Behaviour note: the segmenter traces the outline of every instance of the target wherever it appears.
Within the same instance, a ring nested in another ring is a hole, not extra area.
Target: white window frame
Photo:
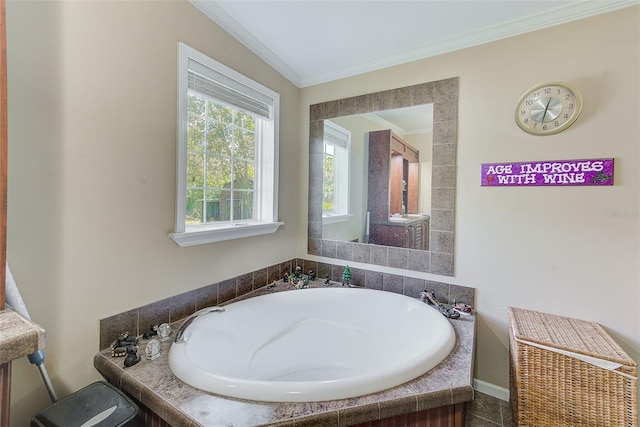
[[[348,221],[352,216],[350,213],[350,179],[351,157],[351,131],[329,120],[324,120],[324,129],[323,154],[325,144],[330,144],[335,147],[334,156],[334,170],[335,176],[334,187],[334,210],[331,212],[323,211],[323,224],[329,224]]]
[[[169,234],[170,238],[181,247],[191,246],[273,233],[284,223],[278,221],[278,173],[279,119],[279,94],[241,74],[183,43],[178,43],[178,107],[176,219],[174,232]],[[260,99],[270,105],[271,120],[266,122],[265,138],[259,143],[257,137],[256,164],[256,174],[254,184],[256,196],[254,202],[254,219],[218,223],[186,224],[187,158],[187,111],[188,77],[189,71],[195,69],[207,74],[207,77],[244,95]]]

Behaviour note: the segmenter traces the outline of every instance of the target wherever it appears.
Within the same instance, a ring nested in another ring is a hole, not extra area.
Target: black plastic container
[[[54,403],[31,418],[31,427],[77,427],[81,426],[112,427],[135,427],[138,410],[137,405],[121,391],[104,381],[98,381]]]

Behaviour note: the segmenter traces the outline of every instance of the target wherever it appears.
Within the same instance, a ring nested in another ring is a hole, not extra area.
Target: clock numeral
[[[520,109],[520,115],[524,115],[526,114],[526,110],[522,109],[521,111]]]
[[[552,88],[545,88],[544,91],[545,94],[550,94],[552,90],[550,89]]]
[[[574,103],[570,103],[568,106],[569,109],[571,110],[575,108],[575,107]]]

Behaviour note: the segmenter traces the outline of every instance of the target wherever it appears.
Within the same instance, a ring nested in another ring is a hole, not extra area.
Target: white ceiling
[[[640,0],[416,0],[409,1],[393,0],[189,0],[218,24],[297,86],[304,87],[424,58],[532,31],[637,4]]]

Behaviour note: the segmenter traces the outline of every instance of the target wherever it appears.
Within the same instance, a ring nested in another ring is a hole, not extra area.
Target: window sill
[[[178,233],[170,233],[169,236],[173,241],[181,247],[186,247],[217,242],[255,236],[274,233],[280,226],[285,224],[282,222],[270,222],[266,223],[260,222],[251,222],[240,222],[223,225],[211,225],[187,226],[186,231]]]
[[[322,220],[323,224],[330,224],[343,222],[347,222],[354,215],[350,214],[323,214],[323,216]]]

